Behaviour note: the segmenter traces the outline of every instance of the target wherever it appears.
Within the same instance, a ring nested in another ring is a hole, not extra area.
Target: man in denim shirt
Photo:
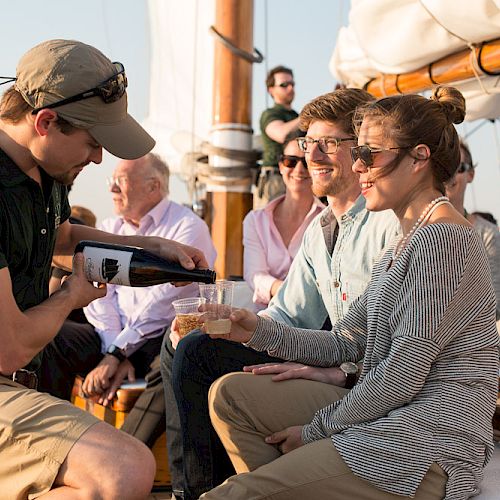
[[[300,115],[301,128],[308,131],[306,137],[299,139],[299,144],[304,151],[313,183],[313,191],[318,196],[328,196],[329,206],[311,224],[305,233],[301,248],[292,265],[286,280],[263,314],[290,325],[306,328],[321,328],[328,320],[334,323],[344,315],[352,301],[362,293],[369,280],[373,263],[398,229],[397,219],[392,212],[370,213],[366,211],[357,175],[351,169],[350,147],[356,145],[352,123],[355,108],[373,99],[362,89],[341,89],[317,98],[305,106]],[[291,378],[309,378],[346,387],[348,375],[338,368],[309,367],[295,363],[286,363],[269,355],[226,340],[213,340],[202,332],[194,331],[178,343],[178,335],[174,325],[170,339],[166,338],[161,353],[161,367],[165,393],[167,420],[167,440],[174,498],[193,499],[222,482],[234,472],[226,453],[210,423],[207,400],[210,384],[224,374],[242,370],[277,374],[277,380]]]

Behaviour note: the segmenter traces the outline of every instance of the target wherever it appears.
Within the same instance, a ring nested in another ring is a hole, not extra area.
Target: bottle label
[[[130,286],[129,275],[130,264],[133,254],[132,252],[103,248],[86,246],[83,250],[84,260],[84,269],[88,281],[93,281],[101,283],[106,283]]]

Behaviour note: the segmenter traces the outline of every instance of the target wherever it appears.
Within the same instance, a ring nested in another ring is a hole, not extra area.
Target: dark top
[[[39,304],[49,297],[48,285],[52,258],[58,226],[70,216],[70,208],[67,197],[67,188],[50,177],[41,169],[42,187],[18,168],[16,164],[0,149],[0,269],[8,266],[11,278],[13,294],[19,308],[23,311]],[[33,370],[39,365],[39,353],[26,368]]]
[[[266,127],[273,121],[277,120],[281,121],[288,122],[298,117],[297,112],[291,109],[287,109],[283,105],[275,104],[275,106],[264,111],[261,116],[260,121],[260,125],[262,137],[263,151],[263,166],[278,166],[278,158],[281,153],[283,148],[282,144],[272,140],[265,132]]]

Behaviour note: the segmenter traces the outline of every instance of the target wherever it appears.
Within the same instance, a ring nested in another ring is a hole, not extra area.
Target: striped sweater
[[[371,282],[362,296],[354,302],[347,315],[329,332],[293,328],[260,318],[255,333],[247,345],[258,350],[266,350],[273,356],[319,366],[337,366],[344,361],[359,361],[364,357],[363,369],[358,383],[342,400],[318,411],[311,423],[303,427],[303,439],[306,443],[331,436],[335,446],[353,472],[382,490],[396,494],[413,496],[432,462],[438,463],[448,475],[445,499],[465,499],[477,493],[483,470],[493,450],[491,421],[496,402],[499,359],[499,341],[495,323],[495,297],[485,249],[473,228],[459,225],[438,223],[418,229],[395,263],[391,267],[392,251],[391,247],[374,268]]]

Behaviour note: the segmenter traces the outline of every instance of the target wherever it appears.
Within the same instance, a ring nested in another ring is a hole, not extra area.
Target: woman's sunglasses
[[[304,157],[300,157],[291,155],[283,155],[285,154],[279,156],[279,163],[283,165],[284,167],[292,169],[296,167],[299,162],[302,162],[303,166],[307,169],[307,165]]]
[[[457,173],[461,174],[473,169],[473,165],[470,164],[466,162],[461,162],[458,167],[456,173]]]
[[[403,146],[387,148],[380,149],[378,148],[372,148],[368,145],[362,145],[358,146],[351,147],[351,158],[354,164],[358,159],[367,167],[372,167],[374,162],[373,155],[386,151],[404,149],[411,149],[411,146]]]

